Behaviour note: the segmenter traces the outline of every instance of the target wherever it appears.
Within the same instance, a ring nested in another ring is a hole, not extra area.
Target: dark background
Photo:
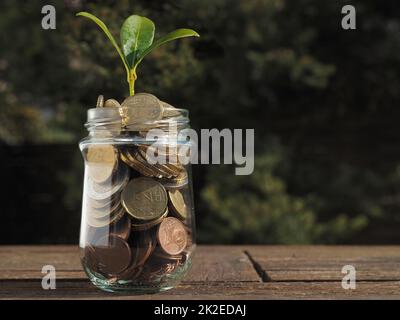
[[[400,243],[400,154],[399,150],[400,82],[400,1],[272,0],[131,1],[26,1],[2,0],[0,6],[0,179],[2,186],[0,196],[0,243],[77,243],[79,234],[83,163],[77,142],[86,135],[84,126],[87,108],[94,106],[98,94],[123,100],[127,93],[124,70],[110,43],[95,25],[73,15],[83,9],[100,17],[116,35],[124,19],[133,13],[150,17],[156,24],[158,36],[179,27],[194,28],[201,34],[201,39],[185,39],[162,47],[145,59],[138,70],[137,92],[150,92],[176,106],[188,108],[193,128],[256,128],[256,168],[252,176],[234,176],[232,166],[193,166],[199,243]],[[57,30],[44,31],[41,27],[41,9],[44,4],[54,4],[57,9]],[[341,29],[341,7],[346,4],[355,5],[357,12],[357,31]]]

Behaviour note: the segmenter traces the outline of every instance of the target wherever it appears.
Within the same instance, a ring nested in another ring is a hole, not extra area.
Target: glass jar
[[[140,293],[149,293],[163,291],[175,287],[191,267],[191,258],[195,245],[195,226],[191,171],[190,165],[183,165],[179,160],[178,155],[181,149],[188,150],[189,141],[180,138],[179,132],[189,127],[188,111],[170,106],[149,94],[138,94],[125,100],[121,107],[99,107],[88,110],[88,119],[86,126],[90,134],[79,143],[85,162],[85,170],[80,240],[81,260],[85,271],[92,283],[103,290],[112,292],[125,291]]]

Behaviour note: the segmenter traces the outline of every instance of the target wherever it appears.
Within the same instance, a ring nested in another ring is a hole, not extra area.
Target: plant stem
[[[135,82],[137,78],[136,72],[136,68],[132,69],[131,69],[128,76],[129,90],[130,96],[133,96],[135,93]]]

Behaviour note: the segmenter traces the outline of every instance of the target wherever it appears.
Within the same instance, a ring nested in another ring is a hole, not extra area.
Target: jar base
[[[135,280],[119,280],[107,279],[102,275],[94,272],[84,265],[84,269],[93,285],[106,292],[137,295],[150,294],[154,294],[170,290],[177,286],[190,269],[192,264],[191,259],[188,259],[184,264],[175,269],[173,273],[169,273],[155,278],[153,281],[146,281],[134,279]]]

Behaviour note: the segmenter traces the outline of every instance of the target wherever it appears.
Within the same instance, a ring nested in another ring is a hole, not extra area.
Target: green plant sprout
[[[155,24],[148,18],[136,15],[132,15],[125,20],[120,31],[120,39],[122,47],[122,50],[105,24],[97,17],[87,12],[78,12],[77,16],[85,17],[93,21],[101,28],[117,51],[123,63],[127,73],[127,80],[129,84],[129,92],[132,97],[135,92],[135,82],[137,78],[136,69],[145,56],[153,51],[153,50],[166,43],[176,39],[194,36],[199,38],[199,34],[195,31],[191,29],[178,29],[169,33],[154,41],[155,28]]]

